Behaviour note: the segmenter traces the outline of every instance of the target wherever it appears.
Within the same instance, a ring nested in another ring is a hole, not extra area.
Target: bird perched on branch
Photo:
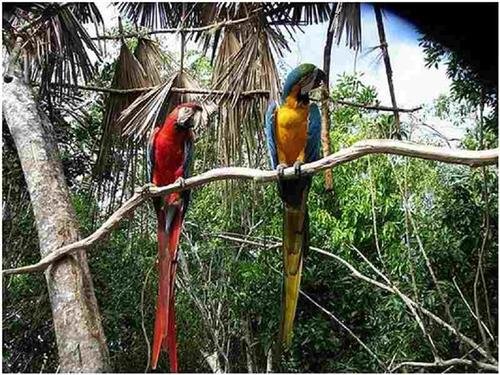
[[[171,372],[178,372],[178,366],[176,340],[175,303],[175,278],[177,263],[177,252],[183,220],[188,206],[190,193],[187,189],[161,197],[152,198],[157,217],[159,287],[156,310],[152,355],[152,368],[156,369],[161,349],[168,350]],[[150,182],[157,186],[164,186],[179,180],[184,185],[184,179],[188,177],[193,153],[193,135],[191,130],[200,117],[201,107],[194,103],[184,103],[176,107],[166,118],[163,124],[153,130],[148,143],[148,167]]]
[[[301,164],[320,159],[321,116],[317,105],[309,103],[309,92],[318,87],[327,79],[325,73],[312,64],[302,64],[290,72],[285,81],[280,103],[272,102],[268,108],[265,120],[265,131],[272,167],[277,169],[280,178],[278,182],[278,190],[284,206],[283,229],[283,246],[284,276],[282,295],[282,314],[280,328],[280,335],[283,346],[287,348],[291,345],[293,326],[299,293],[301,273],[304,257],[308,248],[309,230],[309,221],[307,207],[307,196],[313,177],[301,175]],[[283,168],[294,165],[295,179],[283,179]]]

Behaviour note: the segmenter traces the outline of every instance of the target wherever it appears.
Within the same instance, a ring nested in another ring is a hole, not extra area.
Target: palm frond
[[[102,136],[99,150],[99,154],[94,171],[95,176],[100,176],[104,170],[110,170],[108,154],[109,155],[112,147],[118,140],[121,135],[121,129],[116,121],[122,111],[126,108],[136,99],[139,94],[135,93],[126,95],[118,94],[110,94],[106,102]],[[116,63],[114,75],[112,83],[112,88],[123,89],[140,88],[149,86],[148,80],[143,68],[139,62],[129,49],[125,43],[122,43],[119,56]]]
[[[17,3],[11,14],[10,25],[17,34],[23,41],[23,50],[41,73],[40,93],[42,97],[52,94],[55,99],[60,98],[63,92],[70,90],[68,84],[78,84],[79,78],[87,82],[91,80],[96,70],[88,53],[94,54],[99,60],[99,52],[80,20],[93,20],[98,23],[102,23],[102,18],[97,8],[92,4],[62,3]],[[49,86],[54,82],[60,89],[51,91]]]
[[[256,142],[262,142],[262,125],[268,100],[262,97],[242,98],[241,93],[247,90],[270,90],[270,99],[277,99],[279,94],[279,78],[270,43],[270,38],[266,29],[260,29],[256,34],[253,27],[246,30],[225,30],[224,37],[215,62],[212,88],[230,92],[231,95],[226,95],[219,98],[220,116],[217,125],[217,134],[219,153],[222,158],[222,162],[227,165],[236,160],[242,161],[242,155],[243,145],[250,145],[249,149],[255,149]]]
[[[145,151],[133,140],[124,136],[122,127],[118,119],[124,109],[134,102],[141,94],[137,92],[125,94],[110,94],[106,101],[103,129],[99,150],[99,155],[93,170],[92,184],[92,193],[101,204],[105,205],[105,212],[109,212],[122,202],[124,198],[132,193],[137,178],[142,178],[141,159],[141,153]],[[155,42],[143,39],[138,44],[133,54],[124,42],[122,43],[119,56],[116,63],[112,84],[112,88],[123,89],[142,88],[157,84],[161,79],[160,74],[161,54]]]
[[[85,23],[92,23],[97,26],[104,24],[103,18],[96,4],[92,2],[84,3],[86,2],[77,2],[75,3],[70,3],[68,6],[72,11],[75,16],[80,22]]]
[[[142,67],[146,75],[146,79],[149,86],[154,86],[159,85],[162,81],[161,74],[162,58],[162,54],[157,43],[150,39],[143,38],[139,38],[134,54],[137,60]]]
[[[307,3],[261,3],[264,7],[264,13],[269,19],[270,24],[278,25],[303,26],[305,25],[321,23],[329,20],[331,9],[331,5],[328,3]]]
[[[155,29],[158,28],[173,28],[177,27],[183,22],[185,26],[189,27],[195,25],[199,25],[201,22],[202,8],[206,5],[202,3],[182,3],[160,2],[123,2],[119,3],[114,3],[117,7],[122,17],[139,26]]]
[[[169,112],[179,104],[185,102],[198,102],[203,107],[202,116],[203,123],[207,123],[210,116],[217,108],[213,102],[209,100],[200,100],[200,96],[192,94],[186,93],[179,94],[171,91],[172,87],[191,89],[199,89],[200,87],[192,77],[187,72],[176,72],[164,83],[156,88],[142,95],[138,98],[123,112],[118,120],[119,124],[123,127],[123,136],[132,138],[135,141],[139,141],[144,140],[150,130],[162,123]]]
[[[178,71],[164,83],[156,88],[143,94],[139,97],[129,106],[125,109],[118,120],[118,122],[123,128],[123,135],[127,137],[132,137],[135,139],[139,139],[145,136],[151,128],[158,124],[160,115],[164,113],[168,113],[168,110],[173,107],[173,103],[168,103],[169,98],[171,98],[171,89],[178,76]]]
[[[335,18],[330,25],[330,31],[335,31],[336,45],[340,44],[343,32],[346,31],[346,46],[352,49],[359,50],[361,47],[361,20],[360,3],[338,3],[336,6]]]

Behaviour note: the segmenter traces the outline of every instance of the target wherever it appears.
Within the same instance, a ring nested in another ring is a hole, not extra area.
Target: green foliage
[[[477,342],[482,342],[475,323],[453,284],[455,280],[470,304],[473,300],[476,267],[488,216],[488,236],[484,246],[483,265],[488,301],[481,295],[479,301],[482,313],[491,310],[492,332],[497,332],[497,222],[498,198],[496,169],[489,168],[473,170],[466,167],[392,156],[370,156],[336,167],[334,171],[334,192],[325,193],[322,173],[315,176],[309,198],[311,245],[338,255],[368,277],[381,280],[354,250],[359,250],[405,294],[420,301],[425,308],[446,319],[446,308],[429,273],[422,249],[426,252],[459,329]],[[237,182],[227,205],[227,183],[217,182],[194,190],[181,242],[176,301],[180,367],[183,372],[211,372],[205,357],[215,353],[223,369],[232,372],[248,372],[248,352],[256,371],[265,372],[268,353],[278,335],[281,297],[281,249],[270,246],[281,237],[282,226],[281,207],[275,186]],[[147,204],[118,226],[107,241],[92,249],[89,260],[114,372],[144,372],[149,354],[142,326],[151,340],[156,298],[156,235],[152,208]],[[407,360],[433,361],[433,355],[427,340],[401,298],[355,278],[341,263],[310,250],[305,261],[301,288],[308,295],[341,320],[386,364]],[[57,370],[57,358],[46,288],[42,275],[19,275],[4,280],[4,360],[4,370],[37,372]],[[300,297],[293,345],[282,365],[286,372],[379,372],[385,369],[347,332],[308,300]],[[4,268],[35,262],[38,256],[37,237],[25,235],[35,231],[20,167],[12,147],[4,147],[4,186],[13,186],[2,195],[8,209],[4,211]],[[362,139],[389,136],[391,117],[348,106],[339,106],[332,114],[331,143],[335,151]],[[339,76],[331,94],[333,98],[368,104],[377,103],[377,94],[373,87],[364,85],[360,76]],[[85,176],[89,170],[84,168],[73,175],[73,201],[84,237],[93,231],[92,211],[100,206],[88,197],[77,177]],[[95,131],[72,123],[65,140],[72,148],[62,146],[63,159],[71,161],[72,149],[76,149],[88,163],[96,149],[87,133]],[[442,358],[460,357],[470,350],[436,324],[423,318]],[[197,159],[193,173],[197,174],[218,165],[213,139],[200,136],[196,145]],[[434,107],[435,112],[444,118],[470,114],[475,106],[451,95],[439,98]],[[479,131],[477,117],[463,144],[468,148],[475,149],[497,144],[495,133],[487,130]],[[206,59],[193,52],[191,69],[203,78],[210,68]],[[258,150],[247,158],[262,166],[267,165],[265,151]],[[94,125],[102,119],[100,107],[94,104],[89,112]],[[158,371],[168,371],[167,355],[162,355]],[[456,372],[474,371],[473,367],[455,366]],[[415,224],[407,221],[405,205]],[[9,146],[9,135],[4,130],[4,143]],[[488,193],[488,204],[484,198],[484,185]],[[228,238],[242,239],[248,243],[237,242]],[[266,249],[254,243],[266,243]]]

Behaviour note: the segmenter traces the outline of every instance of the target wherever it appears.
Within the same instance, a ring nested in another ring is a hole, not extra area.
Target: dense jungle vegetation
[[[323,172],[315,175],[309,197],[311,248],[306,256],[295,328],[294,343],[282,367],[288,372],[382,372],[404,361],[433,362],[437,352],[442,359],[454,358],[485,359],[461,339],[421,311],[431,311],[498,358],[498,176],[496,167],[472,168],[404,157],[380,155],[364,157],[333,169],[333,191],[325,192]],[[279,246],[282,229],[281,205],[275,185],[234,181],[215,182],[194,190],[182,237],[176,301],[180,366],[182,372],[265,372],[279,327],[282,259]],[[89,263],[114,372],[144,372],[148,363],[157,289],[155,263],[157,255],[154,212],[151,204],[142,206],[104,241],[89,252]],[[436,64],[444,64],[453,83],[450,95],[443,95],[415,115],[402,117],[402,139],[448,147],[448,141],[419,125],[435,115],[459,125],[470,124],[463,137],[453,146],[471,150],[496,148],[498,144],[496,92],[486,90],[456,56],[429,41],[422,41],[430,69]],[[3,372],[55,372],[58,368],[57,347],[53,329],[51,309],[43,273],[14,275],[3,279]],[[52,118],[64,170],[83,238],[93,232],[106,217],[96,212],[113,212],[109,202],[100,202],[93,193],[93,171],[103,130],[101,125],[105,115],[104,94],[85,92],[82,97],[82,116]],[[39,258],[38,241],[27,187],[12,138],[4,122],[2,155],[3,161],[3,269],[37,262]],[[335,152],[365,138],[390,138],[393,114],[336,104],[332,107],[330,141]],[[331,98],[365,104],[377,103],[378,92],[364,83],[363,73],[331,77]],[[207,127],[196,133],[194,175],[224,165],[217,146],[216,132]],[[188,73],[205,88],[214,70],[208,57],[193,49],[186,51]],[[266,148],[243,147],[238,163],[257,168],[269,168]],[[340,258],[368,278],[389,285],[417,303],[412,311],[398,293],[389,292],[359,278]],[[115,62],[101,61],[97,81],[104,87],[112,84]],[[451,372],[474,372],[478,367],[456,364]],[[144,164],[138,163],[136,187],[144,183]],[[159,370],[168,371],[168,364],[164,354]],[[166,63],[176,54],[162,50]],[[129,48],[135,48],[137,40],[130,40]],[[474,314],[480,311],[480,327]],[[338,258],[327,257],[321,251],[333,254]],[[414,310],[422,320],[415,319]]]

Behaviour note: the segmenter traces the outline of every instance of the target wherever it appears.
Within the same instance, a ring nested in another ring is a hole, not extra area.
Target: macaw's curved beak
[[[327,82],[327,78],[326,73],[322,70],[318,68],[316,70],[316,76],[315,80],[314,85],[315,88],[320,86],[322,83],[326,83]]]

